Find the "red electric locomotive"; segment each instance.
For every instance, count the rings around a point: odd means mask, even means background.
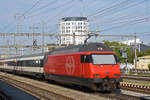
[[[113,89],[119,89],[120,81],[121,83],[120,67],[117,61],[116,54],[107,46],[101,43],[90,43],[88,44],[80,45],[61,48],[56,49],[50,52],[48,53],[50,54],[45,55],[44,60],[44,75],[46,79],[48,79],[67,84],[72,84],[89,87],[90,88],[93,90],[98,91],[109,91]]]

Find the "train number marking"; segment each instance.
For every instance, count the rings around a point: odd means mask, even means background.
[[[73,75],[75,71],[75,61],[73,56],[68,56],[66,60],[66,66],[65,64],[66,71],[69,75]]]

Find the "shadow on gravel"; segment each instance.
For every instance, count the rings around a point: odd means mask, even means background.
[[[115,89],[117,90],[107,91],[94,91],[86,87],[75,85],[68,85],[60,83],[53,81],[47,81],[47,83],[59,86],[66,88],[72,89],[78,91],[80,91],[86,93],[90,93],[94,94],[97,93],[106,94],[117,93],[121,93],[121,90]]]
[[[0,100],[10,100],[10,98],[5,95],[1,90],[0,92]]]
[[[150,96],[143,96],[139,98],[142,100],[150,100]]]
[[[94,91],[86,87],[76,85],[72,85],[64,84],[50,80],[45,80],[40,78],[28,76],[29,75],[19,75],[17,76],[21,76],[32,79],[39,81],[45,82],[46,83],[55,85],[60,86],[66,88],[73,89],[74,90],[83,92],[88,93],[93,93],[91,94],[96,93],[108,94],[113,93],[121,93],[121,90],[105,91]]]

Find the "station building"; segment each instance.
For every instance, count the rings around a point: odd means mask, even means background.
[[[85,39],[87,38],[85,35],[87,35],[89,31],[89,26],[88,19],[85,17],[66,17],[62,18],[59,24],[59,26],[60,34],[65,35],[63,36],[61,36],[61,44],[67,44],[65,45],[75,44],[73,45],[83,44]],[[74,36],[76,35],[84,35],[84,36]],[[66,35],[72,35],[70,36],[65,36]]]
[[[148,66],[150,63],[150,55],[148,56],[146,56],[138,57],[137,65],[137,69],[149,70],[147,69],[149,69]]]

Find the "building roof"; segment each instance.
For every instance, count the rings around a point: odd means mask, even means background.
[[[150,55],[146,56],[139,57],[137,58],[144,59],[149,59],[150,57]]]
[[[62,21],[86,21],[88,19],[85,17],[66,17],[62,18]]]

